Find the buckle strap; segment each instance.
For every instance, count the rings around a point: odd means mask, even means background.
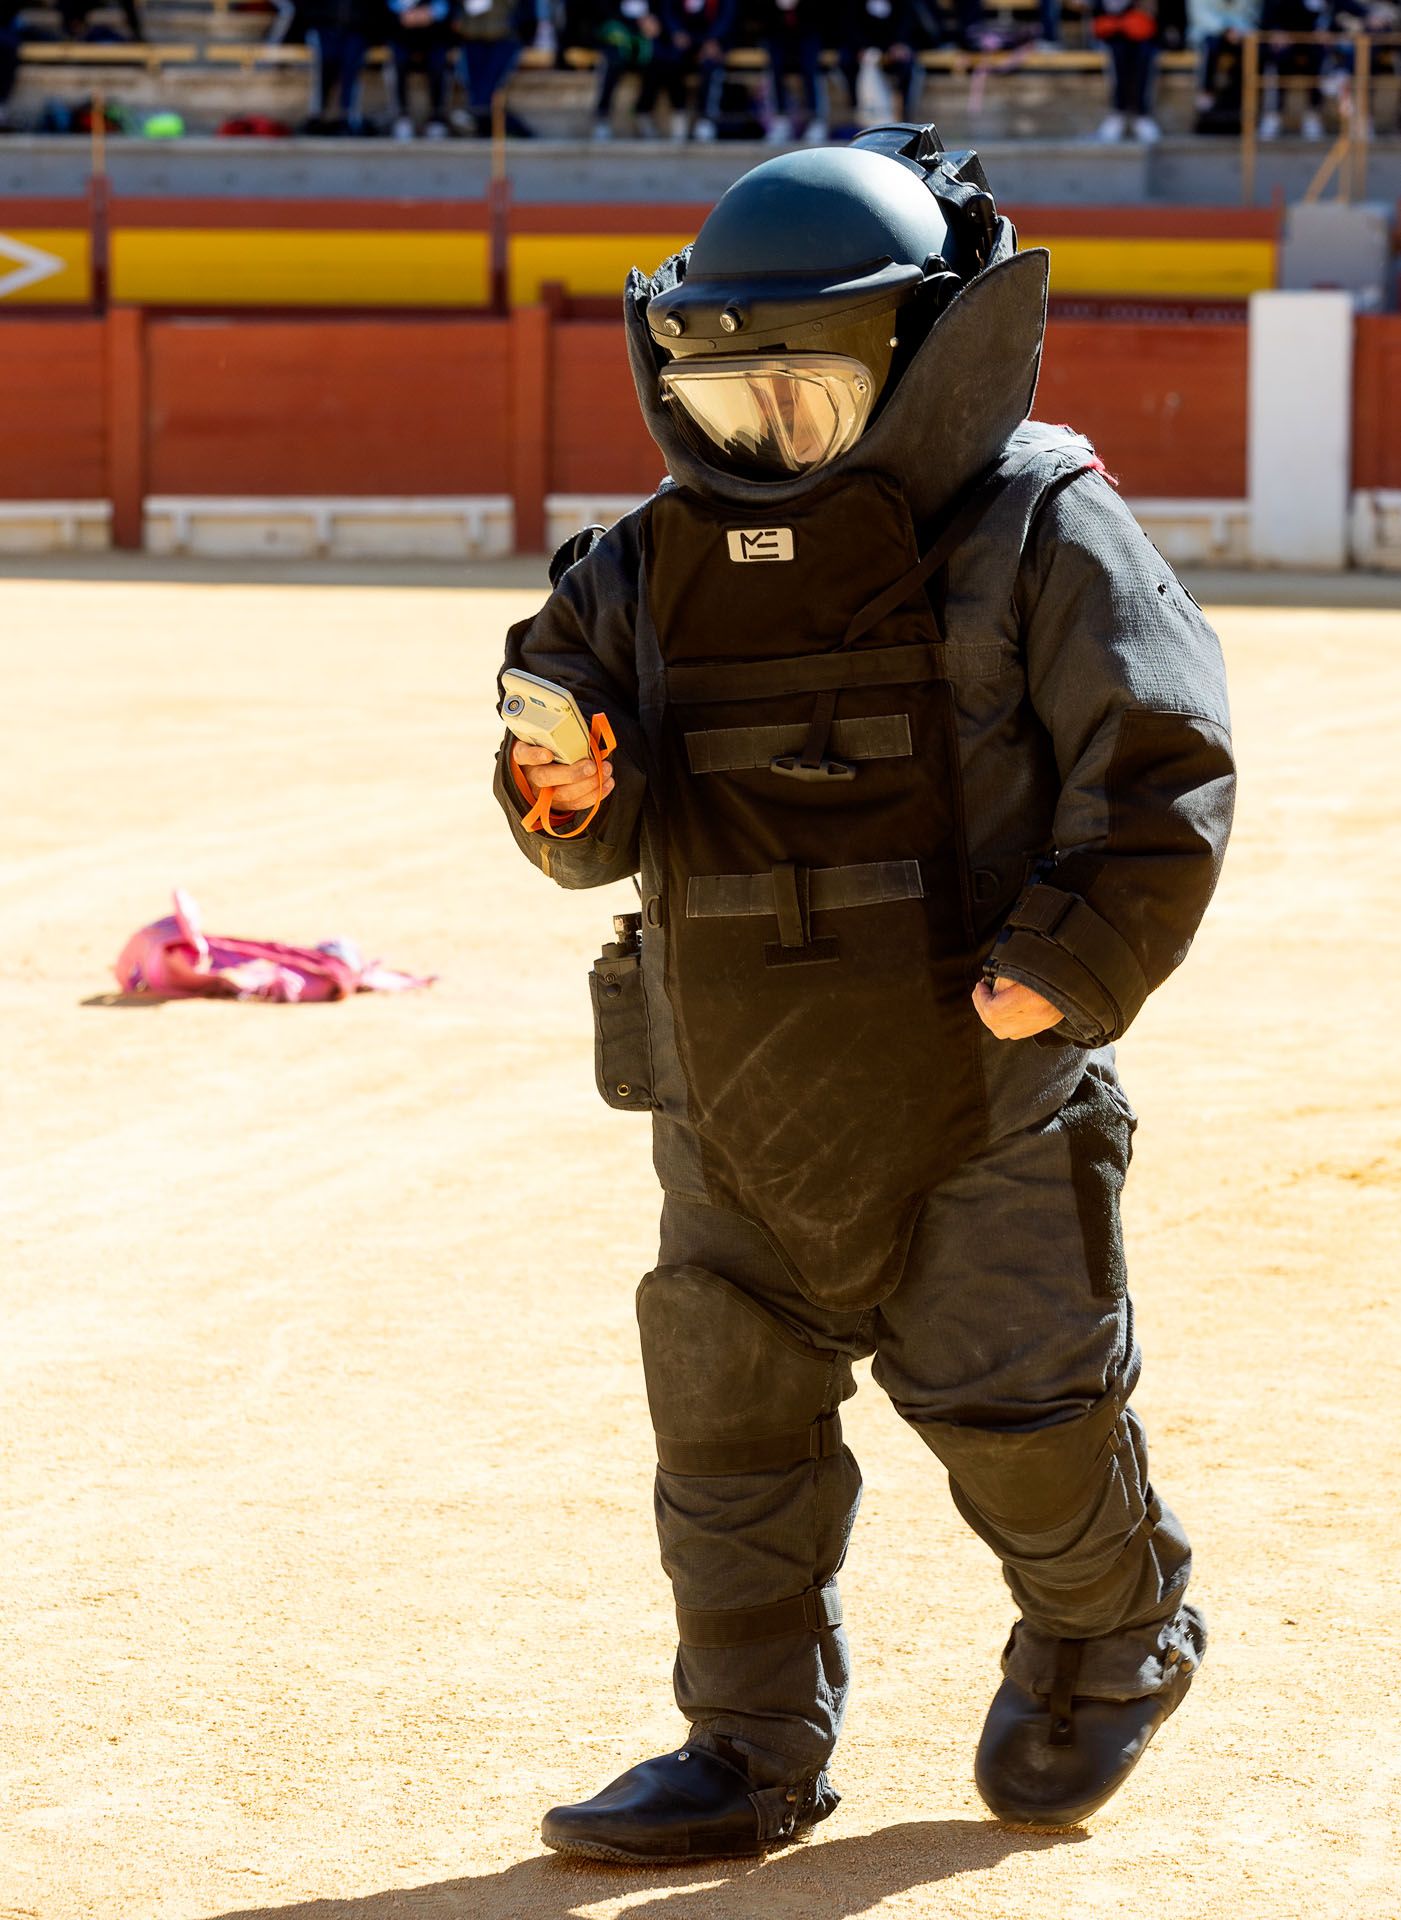
[[[746,1608],[698,1609],[676,1606],[678,1634],[682,1646],[718,1649],[736,1647],[806,1632],[818,1633],[841,1624],[843,1616],[836,1582],[831,1583],[767,1605]]]
[[[1132,1015],[1148,996],[1149,986],[1135,952],[1110,924],[1078,895],[1066,892],[1043,881],[1035,882],[1015,905],[1004,926],[1008,934],[1023,930],[1055,941],[1089,973],[1122,1014]],[[986,965],[995,972],[998,951],[995,946]]]
[[[809,729],[800,723],[687,732],[685,739],[689,768],[694,775],[768,769],[777,756],[800,756]],[[911,757],[913,750],[910,720],[906,713],[833,720],[828,749],[845,761],[867,761]]]
[[[1057,1645],[1051,1691],[1048,1697],[1050,1724],[1048,1743],[1053,1746],[1066,1746],[1072,1744],[1074,1735],[1072,1709],[1075,1684],[1079,1674],[1085,1642],[1077,1639],[1061,1639]]]
[[[808,870],[808,909],[818,911],[858,907],[924,897],[924,889],[918,860],[895,860]],[[686,918],[774,916],[778,910],[773,870],[750,874],[720,875],[692,875],[687,883]]]
[[[842,1447],[841,1417],[835,1412],[822,1416],[807,1427],[755,1437],[700,1441],[656,1435],[658,1465],[665,1471],[683,1476],[733,1475],[781,1469],[834,1457]]]

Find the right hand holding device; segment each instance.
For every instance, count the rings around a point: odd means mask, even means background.
[[[551,805],[562,812],[586,810],[607,797],[615,787],[611,758],[604,758],[601,763],[602,787],[600,792],[600,769],[591,758],[567,764],[556,762],[550,749],[516,740],[512,746],[512,759],[537,794],[547,787],[551,790]]]

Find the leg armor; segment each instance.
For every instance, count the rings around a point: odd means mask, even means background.
[[[812,1345],[738,1287],[697,1265],[660,1267],[645,1278],[638,1292],[638,1314],[649,1402],[657,1438],[656,1514],[663,1564],[674,1586],[680,1642],[674,1675],[678,1705],[695,1727],[740,1751],[755,1781],[777,1786],[819,1773],[835,1744],[847,1682],[847,1658],[835,1578],[845,1553],[860,1493],[860,1472],[841,1439],[838,1406],[855,1390],[846,1356]]]

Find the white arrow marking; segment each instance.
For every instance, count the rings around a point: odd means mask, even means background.
[[[14,262],[13,269],[0,275],[0,298],[6,297],[63,271],[67,263],[61,258],[31,246],[9,235],[0,234],[0,259],[7,259]]]

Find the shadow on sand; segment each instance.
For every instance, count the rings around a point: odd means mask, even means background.
[[[227,1912],[216,1920],[571,1920],[600,1900],[654,1893],[627,1906],[625,1920],[844,1920],[864,1913],[888,1896],[919,1887],[930,1887],[965,1872],[986,1872],[1015,1852],[1039,1851],[1084,1840],[1083,1829],[1057,1833],[1010,1831],[988,1821],[960,1819],[904,1823],[873,1834],[812,1842],[762,1861],[698,1863],[694,1866],[641,1869],[537,1855],[493,1873],[347,1899],[331,1899]]]

